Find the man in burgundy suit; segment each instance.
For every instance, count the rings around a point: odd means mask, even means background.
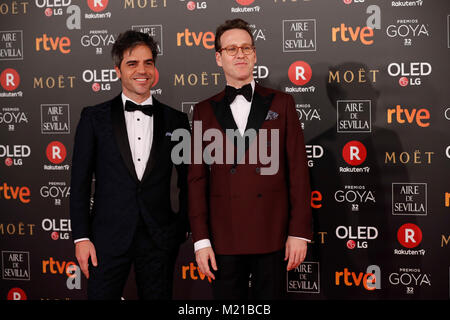
[[[192,139],[194,162],[190,165],[188,174],[189,214],[196,258],[200,271],[213,279],[213,294],[216,299],[278,299],[283,297],[285,290],[285,272],[299,266],[306,256],[307,244],[312,238],[309,177],[303,135],[296,112],[293,96],[261,86],[253,80],[253,68],[257,60],[252,33],[247,22],[240,19],[227,21],[216,29],[216,63],[223,69],[227,83],[225,90],[195,106],[193,118],[194,127]],[[224,161],[211,162],[203,157],[201,163],[195,160],[195,154],[203,155],[210,149],[207,142],[202,142],[201,150],[196,150],[196,142],[208,132],[222,130],[223,144],[212,157],[216,157],[222,150]],[[278,156],[270,168],[260,158],[252,162],[250,153],[260,146],[269,154]],[[240,158],[235,138],[239,141],[245,140],[245,155]],[[250,274],[252,283],[250,292],[248,286]],[[236,133],[233,138],[228,134],[231,130]],[[253,137],[247,132],[257,132]],[[230,150],[234,156],[228,157]],[[268,136],[269,141],[261,140]]]

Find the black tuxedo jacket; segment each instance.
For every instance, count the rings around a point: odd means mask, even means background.
[[[145,223],[153,240],[158,247],[169,250],[173,249],[184,240],[185,233],[188,229],[187,212],[187,165],[174,165],[171,159],[171,151],[177,142],[171,140],[171,135],[174,130],[180,128],[190,130],[187,115],[159,102],[153,97],[154,110],[152,147],[144,174],[140,182],[137,178],[129,145],[121,95],[113,99],[95,106],[83,108],[76,132],[73,155],[71,177],[70,212],[73,239],[88,237],[94,244],[97,252],[101,251],[108,254],[119,255],[129,249],[140,215]],[[177,193],[173,183],[177,175],[179,211],[175,213],[171,205],[171,192]],[[92,180],[95,176],[95,189],[93,205],[90,209]]]

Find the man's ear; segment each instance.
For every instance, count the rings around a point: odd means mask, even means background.
[[[121,77],[121,73],[119,67],[115,66],[114,68],[116,72],[118,78],[120,79]]]
[[[220,67],[222,67],[222,57],[220,52],[216,52],[215,54],[216,60],[217,65]]]

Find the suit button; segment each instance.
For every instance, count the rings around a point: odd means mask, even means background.
[[[260,167],[258,167],[255,169],[256,173],[260,174],[260,170],[261,172]]]
[[[231,168],[230,172],[231,174],[235,174],[236,173],[236,169],[234,167],[232,168]]]
[[[258,198],[262,198],[262,194],[258,193],[257,196]]]

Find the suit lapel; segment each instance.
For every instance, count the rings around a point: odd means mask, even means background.
[[[237,125],[233,117],[231,109],[225,98],[224,91],[218,96],[221,97],[219,96],[223,97],[218,101],[212,100],[211,103],[213,110],[215,116],[220,125],[224,132],[228,129],[238,130]]]
[[[112,100],[111,113],[112,123],[114,135],[122,158],[132,177],[136,181],[138,181],[131,153],[126,126],[123,104],[122,99],[120,93],[117,97]]]
[[[144,181],[150,174],[153,169],[154,169],[158,154],[164,139],[164,124],[165,122],[163,109],[161,103],[153,97],[153,105],[154,109],[153,120],[153,136],[151,149],[148,161],[141,181]]]
[[[263,87],[262,87],[255,83],[255,88],[250,111],[245,130],[254,129],[257,134],[260,128],[261,128],[269,110],[274,96],[274,94],[266,94]],[[219,94],[220,100],[212,100],[211,103],[215,117],[226,134],[226,129],[233,129],[234,131],[238,130],[237,126],[232,113],[230,106],[226,101],[224,93]],[[252,141],[245,140],[245,152],[247,151]],[[233,138],[233,143],[237,148],[237,140]]]
[[[247,121],[246,130],[253,129],[257,132],[261,128],[269,110],[273,99],[274,94],[265,95],[264,89],[256,83],[255,85],[255,90],[253,96],[251,107],[248,119]]]

